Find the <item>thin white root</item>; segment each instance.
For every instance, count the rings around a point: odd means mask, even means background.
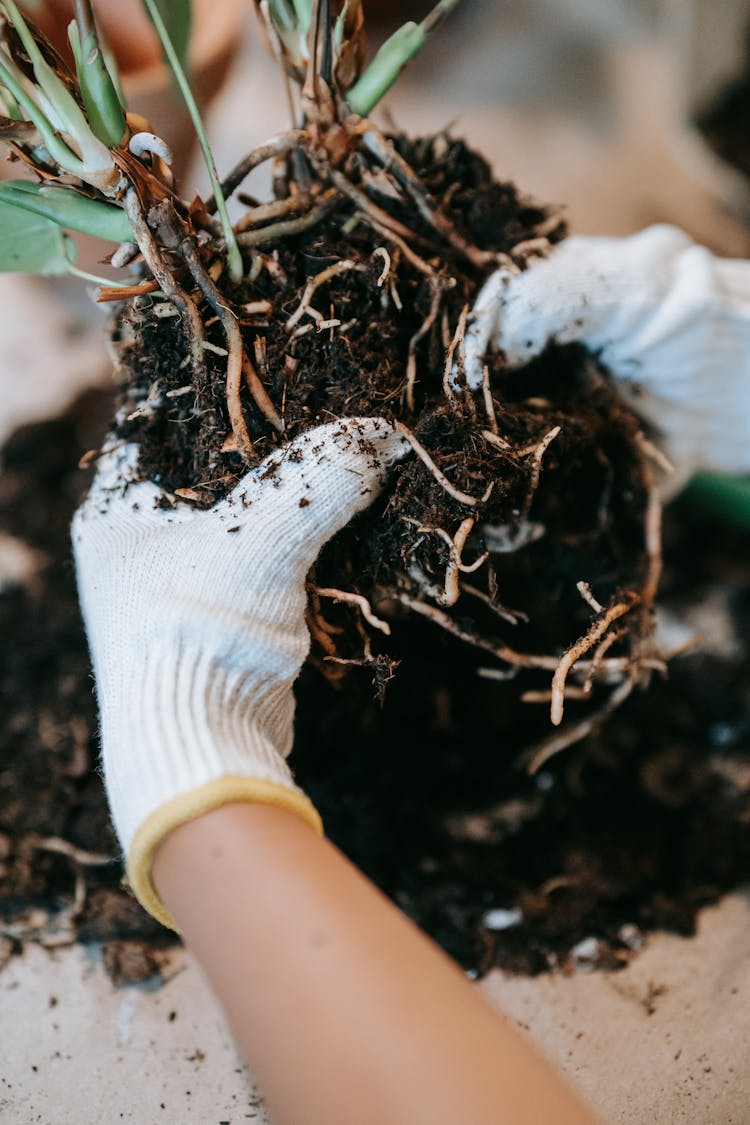
[[[489,367],[486,363],[483,367],[483,380],[482,385],[485,410],[493,437],[498,438],[498,427],[491,393]]]
[[[147,153],[155,155],[171,167],[173,161],[173,155],[168,143],[153,133],[144,131],[136,133],[129,139],[128,148],[133,155],[139,158]]]
[[[533,461],[530,481],[522,514],[523,519],[528,517],[532,502],[539,485],[544,457],[551,443],[562,432],[559,424],[546,433],[533,451]]]
[[[378,288],[382,288],[390,275],[392,264],[391,256],[386,247],[382,246],[374,250],[371,257],[379,256],[383,258],[384,265],[381,273],[376,282]]]
[[[438,603],[443,606],[448,607],[455,605],[460,596],[460,590],[459,577],[460,573],[474,573],[489,558],[489,552],[485,552],[480,558],[470,565],[462,564],[462,553],[469,535],[474,527],[476,522],[474,518],[468,516],[461,523],[453,539],[443,528],[433,527],[418,527],[419,533],[433,533],[439,535],[449,547],[450,555],[445,577],[444,590],[437,598]]]
[[[454,399],[457,385],[461,390],[466,384],[464,343],[469,306],[467,303],[462,309],[456,329],[448,349],[445,362],[443,380],[443,390],[447,398]],[[453,375],[453,361],[457,349],[459,349],[458,379],[454,380]]]
[[[587,581],[582,580],[577,583],[576,588],[585,602],[591,607],[596,614],[603,612],[603,607],[594,596]]]
[[[367,623],[387,636],[391,635],[390,625],[376,616],[373,612],[369,602],[364,596],[352,592],[344,591],[334,588],[326,588],[314,587],[314,591],[318,597],[326,597],[338,602],[355,606],[361,612],[362,616]]]
[[[607,631],[613,622],[628,613],[639,600],[638,596],[634,594],[628,598],[610,607],[585,635],[577,640],[561,657],[554,674],[551,686],[551,704],[550,715],[552,724],[558,726],[562,720],[564,709],[566,680],[573,667],[587,651],[591,649]]]
[[[497,434],[487,430],[483,430],[482,433],[483,438],[490,444],[503,451],[504,453],[512,450],[511,444]]]
[[[473,507],[479,503],[480,499],[465,493],[453,486],[437,466],[428,452],[412,432],[401,421],[395,421],[395,427],[406,439],[419,457],[441,486],[453,499],[462,504]],[[489,492],[485,493],[481,499],[484,503],[488,497]]]
[[[317,320],[323,319],[321,314],[309,305],[317,289],[342,273],[349,271],[362,271],[363,265],[347,259],[334,263],[309,280],[298,307],[286,323],[286,331],[291,332],[305,314],[310,316]]]
[[[526,755],[528,773],[533,776],[554,756],[591,734],[609,713],[617,709],[631,694],[635,685],[635,678],[629,677],[615,688],[605,705],[594,714],[579,723],[573,724],[558,733],[543,741]]]
[[[78,847],[63,838],[55,836],[51,837],[38,837],[32,836],[30,842],[35,849],[63,855],[79,866],[103,866],[111,863],[115,860],[115,856],[102,853],[89,851]]]

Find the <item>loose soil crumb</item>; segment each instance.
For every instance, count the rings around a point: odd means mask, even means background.
[[[663,602],[683,622],[691,606],[721,602],[736,638],[719,652],[689,655],[672,661],[668,677],[630,699],[606,729],[567,751],[531,779],[518,761],[530,735],[547,727],[545,711],[475,675],[478,661],[465,646],[419,620],[403,619],[393,627],[399,673],[389,685],[382,708],[373,695],[370,669],[355,669],[344,692],[307,667],[298,686],[296,774],[321,811],[329,834],[386,892],[474,975],[498,965],[524,974],[580,964],[582,941],[594,967],[624,965],[655,928],[691,934],[697,910],[747,878],[750,834],[750,546],[747,534],[709,523],[678,504],[667,513]],[[6,638],[0,670],[4,717],[0,730],[0,832],[5,842],[0,870],[0,926],[7,932],[32,909],[52,917],[72,902],[75,873],[68,858],[33,847],[34,838],[57,835],[84,849],[117,855],[99,775],[93,684],[78,612],[67,527],[85,477],[75,467],[82,452],[97,444],[112,408],[108,395],[88,395],[61,418],[19,431],[5,447],[0,485],[0,528],[47,556],[48,563],[31,583],[0,592],[0,627]],[[88,897],[70,935],[86,941],[131,942],[146,952],[172,940],[121,888],[121,865],[84,868]],[[147,952],[133,959],[150,972]]]

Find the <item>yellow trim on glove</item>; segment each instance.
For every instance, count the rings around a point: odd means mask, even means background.
[[[319,814],[307,796],[300,791],[275,782],[243,776],[230,775],[212,780],[197,788],[180,795],[161,806],[142,823],[133,837],[126,864],[127,876],[134,894],[145,910],[164,926],[178,932],[178,928],[160,900],[152,881],[153,857],[158,847],[175,828],[219,807],[232,803],[249,802],[265,804],[284,809],[295,814],[312,828],[319,837],[323,835],[322,821]]]

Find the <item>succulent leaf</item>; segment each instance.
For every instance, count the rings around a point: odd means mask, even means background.
[[[46,218],[59,226],[107,240],[121,242],[132,238],[132,232],[124,211],[115,205],[88,198],[69,188],[39,184],[24,180],[0,181],[0,203],[14,206]]]
[[[77,77],[90,125],[97,138],[110,147],[117,147],[122,141],[126,131],[125,115],[117,88],[111,76],[101,48],[95,24],[91,21],[87,24],[74,20],[69,25],[68,36],[75,60]]]
[[[59,275],[67,272],[75,257],[75,246],[58,225],[45,217],[17,207],[0,199],[0,272],[19,272],[46,275]]]

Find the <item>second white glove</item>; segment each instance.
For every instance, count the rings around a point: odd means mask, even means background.
[[[501,269],[488,280],[476,303],[466,342],[468,379],[473,386],[480,386],[483,356],[490,351],[501,351],[511,366],[519,366],[540,353],[549,342],[583,342],[622,383],[622,389],[632,406],[655,426],[682,482],[700,468],[735,473],[750,472],[750,262],[719,259],[674,227],[656,225],[631,238],[571,237],[554,249],[549,257],[517,275]]]

